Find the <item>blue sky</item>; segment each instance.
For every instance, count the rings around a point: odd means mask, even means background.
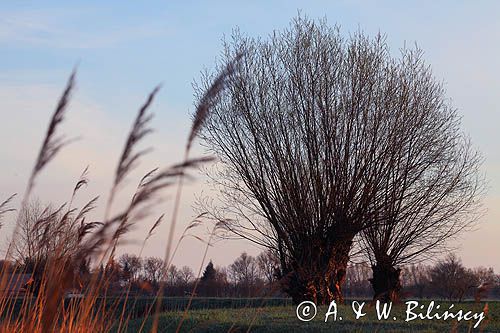
[[[497,59],[500,52],[500,3],[495,1],[212,1],[150,1],[146,2],[98,1],[17,1],[0,3],[0,111],[1,115],[0,132],[2,144],[0,152],[1,177],[0,198],[22,191],[49,116],[71,69],[78,63],[78,86],[64,130],[70,135],[83,137],[56,160],[39,181],[37,195],[47,201],[65,201],[70,184],[86,165],[90,163],[93,183],[88,190],[89,194],[105,194],[123,140],[136,110],[151,89],[162,81],[163,87],[153,108],[156,114],[154,125],[157,130],[147,143],[156,149],[137,171],[136,175],[147,169],[179,160],[189,126],[189,111],[193,109],[191,84],[203,69],[212,67],[221,49],[221,39],[237,27],[246,34],[265,37],[275,29],[285,28],[299,10],[311,18],[327,18],[330,24],[339,24],[344,34],[360,29],[372,35],[380,31],[387,34],[389,44],[395,53],[405,43],[416,43],[425,50],[425,57],[438,78],[445,82],[448,94],[463,117],[463,127],[486,158],[483,170],[489,180],[490,189],[485,200],[486,213],[478,231],[459,241],[460,252],[466,264],[494,266],[500,272],[500,263],[491,254],[500,252],[497,239],[500,234],[500,163],[498,126],[500,119],[498,92],[500,85],[500,66]],[[243,242],[219,243],[210,253],[216,263],[227,264],[244,248],[254,255],[258,250]],[[193,215],[191,208],[193,196],[204,189],[201,181],[188,187],[180,219],[185,222]],[[186,254],[178,264],[186,263],[195,267],[201,257],[200,251],[191,251],[194,243],[186,242],[181,251]],[[164,229],[146,250],[146,255],[163,256]],[[138,226],[135,238],[141,239],[148,226]]]

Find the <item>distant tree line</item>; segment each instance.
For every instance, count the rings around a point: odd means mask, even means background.
[[[196,283],[195,295],[209,297],[234,297],[287,296],[280,287],[280,262],[274,251],[266,250],[254,257],[244,252],[228,266],[215,266],[211,260],[199,276],[188,266],[166,265],[163,259],[155,257],[142,257],[132,254],[125,254],[115,257],[103,264],[82,261],[78,267],[72,267],[75,273],[73,281],[69,281],[70,290],[83,294],[90,281],[92,273],[97,273],[100,280],[107,281],[111,287],[106,292],[119,296],[124,293],[135,295],[156,295],[163,282],[166,296],[186,296],[192,294]],[[479,267],[471,269],[465,267],[455,255],[450,255],[433,265],[413,264],[400,266],[401,274],[401,297],[430,298],[451,300],[478,299],[487,297],[500,298],[500,276],[496,274],[492,268]],[[14,260],[11,273],[20,273],[29,274],[31,278],[28,288],[32,293],[37,293],[43,277],[43,269],[59,238],[64,239],[65,250],[70,256],[81,231],[78,224],[68,217],[63,224],[50,223],[63,213],[60,208],[54,208],[50,205],[46,206],[37,201],[32,201],[22,212],[18,239],[14,247]],[[369,262],[355,263],[351,262],[347,265],[344,289],[346,298],[371,298],[373,294],[373,268]]]
[[[416,264],[401,267],[402,287],[402,297],[409,298],[442,299],[452,301],[460,301],[473,299],[478,301],[487,298],[500,299],[500,275],[495,273],[493,268],[480,267],[470,268],[465,267],[456,255],[452,254],[432,265]],[[345,288],[346,297],[353,298],[360,297],[371,298],[373,294],[371,282],[372,276],[372,268],[367,263],[349,264],[347,271],[347,276]]]
[[[192,296],[195,282],[199,280],[194,296],[207,297],[287,297],[279,288],[279,262],[270,251],[265,251],[255,257],[244,252],[228,266],[217,266],[211,261],[207,264],[199,279],[191,267],[171,265],[166,270],[164,260],[154,257],[141,258],[132,254],[124,254],[115,259],[109,261],[108,265],[92,269],[88,263],[78,268],[79,281],[74,286],[74,292],[84,292],[92,272],[97,272],[99,277],[110,282],[110,287],[107,291],[108,295],[120,296],[127,292],[131,295],[154,296],[157,292],[161,283],[165,283],[165,293],[166,297]],[[481,267],[467,268],[456,255],[452,254],[432,265],[418,264],[401,267],[402,287],[402,296],[406,298],[435,299],[454,301],[492,299],[500,299],[500,274],[496,274],[492,268]],[[345,296],[350,299],[370,299],[373,294],[371,282],[372,276],[372,268],[367,262],[362,263],[350,263],[347,268],[345,287]],[[33,275],[33,281],[37,281],[39,272],[33,262],[29,259],[11,266],[18,272]],[[35,283],[31,291],[36,292]]]

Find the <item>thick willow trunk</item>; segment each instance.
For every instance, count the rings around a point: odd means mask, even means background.
[[[372,266],[373,277],[370,280],[374,293],[374,300],[379,300],[386,303],[389,302],[395,302],[399,300],[400,293],[402,288],[400,278],[401,269],[395,267],[390,264],[382,262]]]
[[[316,244],[309,245],[310,249],[304,248],[301,256],[296,259],[292,264],[291,270],[281,280],[282,290],[292,297],[293,303],[298,304],[304,301],[311,301],[318,305],[328,304],[333,300],[343,304],[342,286],[346,277],[346,270],[349,257],[349,253],[352,242],[352,240],[335,243],[335,245],[330,245],[331,250],[326,251]]]

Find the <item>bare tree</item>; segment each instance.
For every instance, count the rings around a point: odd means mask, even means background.
[[[229,274],[235,285],[242,289],[244,294],[246,294],[247,297],[252,296],[252,293],[259,277],[258,274],[259,273],[257,261],[254,257],[249,255],[244,251],[229,267]]]
[[[268,284],[270,284],[276,281],[276,277],[279,270],[279,261],[277,257],[274,252],[268,249],[268,250],[264,251],[258,255],[256,259],[259,271],[261,276],[265,279]]]
[[[179,279],[179,272],[178,268],[174,265],[170,265],[167,270],[166,275],[166,282],[167,286],[175,286],[177,283]]]
[[[463,232],[470,230],[476,221],[480,201],[478,200],[484,188],[484,182],[479,170],[481,159],[479,153],[473,149],[471,143],[460,128],[460,118],[455,109],[450,106],[441,83],[436,81],[429,67],[422,59],[422,51],[418,49],[410,50],[404,49],[399,61],[390,65],[388,71],[393,80],[388,92],[393,109],[391,122],[387,124],[393,145],[397,148],[390,157],[389,162],[391,166],[384,175],[383,185],[376,189],[379,193],[375,197],[377,210],[376,221],[363,231],[362,236],[366,252],[372,263],[373,273],[372,284],[376,298],[388,301],[396,297],[401,288],[399,275],[401,270],[398,266],[414,262],[418,259],[428,258],[445,250],[449,240]]]
[[[402,269],[402,284],[405,288],[409,290],[411,295],[422,299],[424,296],[424,292],[428,291],[429,287],[430,275],[429,277],[430,268],[422,264],[413,264],[406,266]]]
[[[495,274],[493,268],[477,267],[471,270],[474,278],[478,285],[476,287],[474,291],[474,298],[476,302],[480,302],[484,298],[488,297],[495,285],[498,285],[497,281],[498,277]]]
[[[365,297],[369,295],[370,289],[370,285],[369,281],[371,270],[369,264],[362,262],[364,263],[353,263],[348,265],[347,270],[346,279],[346,283],[345,288],[351,297],[353,296],[358,297]]]
[[[164,261],[160,258],[153,257],[149,257],[143,260],[143,266],[144,276],[146,280],[150,282],[154,286],[158,286],[160,282],[161,282],[165,275],[164,273],[165,265]]]
[[[143,266],[143,262],[141,258],[135,255],[131,254],[124,254],[119,257],[118,263],[121,269],[127,276],[130,282],[137,281],[139,277],[141,270]]]
[[[52,251],[50,242],[44,242],[44,234],[50,233],[50,229],[57,219],[57,212],[49,206],[43,207],[41,203],[37,200],[33,200],[27,204],[21,209],[19,219],[19,227],[16,241],[13,245],[13,249],[14,257],[17,261],[22,262],[26,260],[36,261],[42,257],[46,257],[47,253]],[[43,225],[45,228],[39,227]]]
[[[387,225],[387,214],[391,209],[387,202],[391,194],[402,195],[392,187],[403,180],[398,170],[410,165],[418,166],[424,176],[412,175],[420,180],[409,188],[417,192],[429,178],[425,165],[432,164],[442,149],[447,153],[465,154],[463,158],[453,155],[449,157],[449,167],[442,166],[431,169],[430,175],[460,174],[460,164],[464,161],[465,174],[474,172],[467,161],[474,158],[473,152],[465,149],[455,131],[457,119],[443,98],[441,86],[435,83],[428,71],[413,70],[414,53],[404,51],[400,59],[391,55],[383,37],[379,35],[372,39],[358,32],[346,40],[337,29],[329,27],[325,21],[316,22],[300,17],[295,19],[289,29],[273,33],[269,40],[255,39],[235,33],[231,43],[226,44],[221,66],[229,62],[235,53],[245,54],[226,90],[218,97],[202,135],[207,148],[219,156],[221,163],[209,173],[215,188],[222,196],[202,202],[203,209],[210,211],[216,220],[225,222],[229,235],[246,238],[279,254],[283,290],[291,295],[295,302],[306,299],[325,304],[333,299],[342,300],[342,287],[354,238],[365,229],[377,230],[382,225]],[[438,204],[443,218],[451,213],[437,193],[429,196],[418,195],[421,199]],[[428,230],[424,228],[414,236],[420,240],[427,236]],[[424,150],[415,156],[410,149]],[[209,74],[200,90],[210,82]],[[408,230],[398,229],[409,238]],[[442,120],[452,115],[450,123]],[[451,149],[442,148],[447,144],[453,145]],[[439,132],[436,138],[430,130]],[[466,186],[468,179],[459,186]]]
[[[494,284],[496,281],[496,276],[494,271],[492,267],[488,268],[480,266],[482,267],[477,267],[472,269],[472,272],[474,275],[479,284]]]
[[[179,283],[183,286],[187,286],[194,280],[195,276],[195,275],[192,269],[188,266],[183,266],[179,271],[178,273],[179,277]]]
[[[83,243],[88,237],[102,223],[98,222],[87,222],[87,216],[95,207],[98,197],[93,198],[80,208],[75,208],[73,204],[78,192],[88,183],[86,168],[74,186],[70,200],[65,204],[58,206],[49,204],[45,205],[36,200],[29,201],[27,196],[22,202],[16,221],[15,229],[13,235],[13,241],[9,244],[8,255],[13,257],[24,272],[32,274],[33,282],[31,286],[31,291],[38,295],[41,288],[45,288],[47,293],[56,293],[51,304],[61,296],[61,290],[73,288],[82,288],[89,280],[89,259],[80,257],[79,254],[84,246]],[[58,284],[55,282],[58,278],[62,281]]]
[[[45,266],[41,263],[56,256],[62,258],[72,258],[78,252],[83,238],[96,227],[100,223],[94,222],[86,222],[86,216],[95,206],[97,197],[87,203],[78,211],[70,206],[65,205],[55,208],[51,205],[43,205],[39,200],[33,200],[27,203],[21,208],[18,218],[18,225],[15,236],[15,242],[13,242],[11,250],[13,255],[17,262],[30,266],[37,266],[43,270]]]
[[[449,300],[455,300],[462,301],[468,292],[473,292],[478,285],[478,283],[472,271],[464,267],[460,259],[453,254],[449,254],[445,259],[438,262],[430,271],[431,287],[436,294]]]

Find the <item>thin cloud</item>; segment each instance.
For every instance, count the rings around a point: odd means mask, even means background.
[[[22,11],[4,13],[0,19],[0,44],[10,44],[26,46],[47,47],[58,49],[87,49],[108,48],[136,40],[148,38],[155,38],[172,34],[173,30],[161,21],[122,22],[118,25],[97,26],[93,24],[92,17],[97,13],[90,10],[56,10]]]

